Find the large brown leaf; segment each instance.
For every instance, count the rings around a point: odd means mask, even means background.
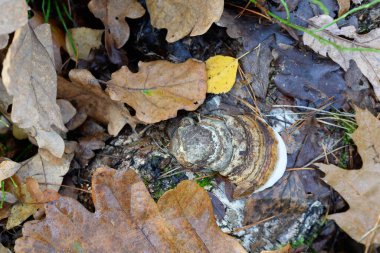
[[[121,101],[128,104],[136,110],[136,117],[143,122],[149,124],[175,117],[178,110],[184,109],[189,111],[196,110],[203,102],[205,98],[207,89],[207,77],[205,64],[196,60],[190,59],[183,63],[177,64],[162,60],[149,62],[139,62],[139,73],[132,73],[127,67],[123,67],[112,74],[112,80],[109,81],[107,90],[112,100]]]
[[[144,15],[145,10],[137,0],[92,0],[88,5],[88,7],[93,14],[98,18],[101,19],[105,27],[105,43],[107,51],[112,59],[112,53],[113,47],[120,48],[125,44],[128,39],[130,34],[130,30],[128,25],[126,21],[125,22],[125,17],[132,18],[138,18]]]
[[[157,205],[151,197],[144,184],[133,170],[121,171],[101,168],[94,173],[92,190],[96,213],[91,213],[73,199],[62,197],[58,200],[46,205],[46,218],[41,221],[28,222],[24,225],[22,237],[16,241],[15,252],[22,252],[148,252],[208,252],[225,253],[246,252],[238,242],[220,231],[215,222],[209,197],[207,193],[195,183],[186,181],[164,195]]]
[[[380,174],[380,121],[377,119],[368,111],[356,109],[356,120],[358,124],[358,129],[351,135],[358,148],[358,151],[363,161],[363,167],[359,170],[345,170],[332,165],[328,165],[320,164],[320,169],[326,173],[324,180],[340,193],[350,206],[348,211],[331,215],[328,216],[335,220],[339,226],[355,240],[360,241],[365,234],[370,231],[373,227],[378,226],[378,219],[380,219],[380,186],[379,182]],[[373,243],[380,243],[380,235],[379,228],[372,231],[361,243],[371,242],[371,238],[374,238]]]
[[[161,28],[166,28],[168,31],[166,38],[167,42],[174,42],[190,34],[190,36],[195,36],[204,34],[209,29],[213,22],[215,22],[219,20],[222,14],[224,5],[224,0],[206,0],[208,1],[201,0],[183,1],[179,2],[176,0],[146,0],[147,6],[151,18],[151,22],[154,27]]]
[[[13,96],[13,103],[11,117],[12,121],[17,124],[19,128],[25,129],[31,137],[35,139],[39,147],[47,149],[54,155],[58,157],[62,156],[64,152],[64,141],[56,130],[67,131],[63,123],[59,107],[56,103],[57,83],[57,78],[54,66],[54,61],[52,39],[49,24],[43,24],[32,30],[28,24],[16,31],[12,44],[9,49],[3,64],[2,76],[4,85],[9,95]]]
[[[108,132],[115,137],[127,122],[133,128],[136,126],[137,120],[131,116],[128,110],[122,102],[118,102],[111,100],[107,94],[102,89],[98,81],[89,71],[85,70],[74,69],[70,71],[69,76],[73,82],[68,81],[62,77],[58,77],[58,97],[69,100],[75,107],[101,123],[108,124]]]

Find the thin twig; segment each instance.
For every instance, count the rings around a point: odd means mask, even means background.
[[[270,217],[269,217],[259,221],[252,224],[247,225],[242,227],[233,229],[233,233],[234,231],[235,233],[241,231],[241,230],[245,230],[258,225],[262,223],[270,220],[276,217],[275,215]]]

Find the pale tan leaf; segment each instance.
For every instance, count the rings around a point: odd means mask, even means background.
[[[68,52],[70,56],[73,60],[82,59],[87,59],[90,52],[92,48],[99,48],[102,44],[101,40],[104,30],[94,29],[84,27],[75,28],[69,29],[71,33],[72,38],[75,44],[78,55],[75,55],[74,50],[71,45],[70,41],[66,33],[66,47]]]
[[[190,111],[196,110],[203,102],[205,98],[207,89],[207,77],[205,64],[196,60],[190,59],[183,63],[176,64],[166,61],[139,62],[139,73],[133,73],[125,66],[112,74],[112,78],[108,83],[107,91],[112,99],[126,103],[136,110],[136,116],[141,122],[149,124],[175,117],[178,110],[184,109]]]
[[[332,165],[319,164],[319,168],[326,173],[324,180],[340,193],[348,203],[350,207],[346,212],[329,215],[330,218],[335,220],[339,226],[355,240],[360,241],[364,235],[374,227],[380,215],[380,186],[379,182],[380,174],[380,121],[373,116],[370,112],[358,109],[356,111],[356,120],[358,124],[358,129],[351,135],[358,148],[358,151],[363,161],[363,167],[359,170],[345,170]],[[380,243],[380,232],[378,227],[376,234],[373,243]],[[360,242],[365,243],[372,236],[368,236]]]
[[[62,61],[61,54],[60,52],[61,48],[67,51],[66,47],[65,46],[65,34],[62,29],[52,24],[50,24],[51,31],[53,44],[54,59],[55,63],[55,67],[58,73],[62,72],[61,71],[62,65]],[[29,21],[29,25],[34,29],[40,25],[45,23],[44,18],[44,17],[37,12],[33,12],[33,16]]]
[[[322,31],[316,33],[316,34],[342,47],[353,49],[351,50],[340,50],[331,45],[319,41],[305,32],[303,36],[304,44],[309,46],[315,51],[324,56],[328,56],[345,70],[349,68],[350,60],[354,60],[364,76],[366,76],[371,83],[378,98],[380,99],[380,53],[371,51],[352,51],[359,47],[371,49],[376,49],[380,50],[380,28],[375,29],[366,34],[358,34],[356,31],[354,26],[348,26],[340,28],[335,24]],[[333,21],[331,17],[327,15],[315,16],[309,20],[314,25],[309,28],[319,28]],[[349,38],[350,40],[347,39],[339,36],[343,36]]]
[[[57,99],[57,103],[60,108],[61,113],[63,122],[65,124],[71,120],[75,115],[77,111],[76,110],[74,106],[68,101],[64,99]]]
[[[70,165],[72,159],[74,155],[73,153],[65,153],[62,158],[58,158],[52,155],[47,151],[40,148],[37,154],[28,160],[21,163],[21,167],[16,174],[22,181],[25,181],[27,177],[31,177],[35,179],[43,185],[42,189],[50,189],[58,191],[62,182],[64,175],[68,172]]]
[[[0,79],[0,112],[4,114],[7,114],[7,110],[10,104],[11,105],[12,103],[12,97],[8,94],[4,85],[2,81],[2,79]]]
[[[126,43],[128,39],[130,34],[130,30],[128,25],[125,19],[126,17],[135,19],[140,17],[144,15],[145,10],[137,0],[91,0],[88,7],[95,17],[101,19],[105,27],[105,43],[108,54],[111,55],[112,47],[120,48]]]
[[[1,34],[0,37],[0,49],[1,49],[5,48],[8,44],[9,39],[9,35],[7,34]]]
[[[166,28],[168,31],[166,38],[167,42],[174,42],[190,34],[190,36],[195,36],[204,34],[211,26],[213,22],[217,22],[220,18],[222,14],[224,5],[224,0],[206,0],[208,1],[201,0],[183,1],[179,3],[177,0],[147,0],[146,2],[152,25],[157,28]]]
[[[59,108],[56,103],[57,81],[57,77],[54,67],[52,42],[51,38],[50,27],[47,23],[38,27],[33,31],[28,24],[16,31],[13,41],[8,51],[3,64],[2,76],[4,85],[8,93],[13,97],[13,101],[11,117],[12,121],[20,127],[28,132],[30,137],[35,138],[39,147],[48,149],[53,154],[58,157],[62,157],[64,150],[64,144],[63,140],[56,130],[67,131],[63,123]]]
[[[96,210],[94,214],[88,211],[75,200],[65,197],[46,205],[46,218],[41,221],[27,222],[23,228],[23,236],[16,241],[15,252],[44,252],[55,251],[70,252],[74,251],[83,252],[139,252],[154,253],[158,252],[167,253],[173,252],[190,253],[206,252],[211,253],[242,253],[246,252],[235,239],[221,232],[215,223],[212,205],[207,193],[194,182],[187,182],[168,193],[158,206],[151,197],[144,184],[133,170],[122,171],[100,168],[95,171],[92,180],[92,192]],[[190,192],[186,191],[189,186]]]
[[[20,169],[21,165],[17,163],[10,160],[2,160],[2,158],[0,158],[0,182],[12,176]]]
[[[127,122],[133,129],[138,122],[135,118],[131,116],[128,110],[122,102],[118,102],[111,100],[107,94],[103,91],[98,82],[98,81],[89,71],[85,70],[74,69],[70,71],[69,75],[72,83],[61,77],[58,78],[58,97],[69,100],[78,110],[80,110],[101,123],[108,124],[108,130],[109,134],[116,136]]]
[[[12,251],[5,247],[1,244],[0,245],[0,253],[11,253]]]
[[[28,6],[25,0],[0,0],[0,34],[7,34],[12,32],[26,24],[28,20]]]

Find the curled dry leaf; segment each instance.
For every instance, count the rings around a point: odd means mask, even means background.
[[[11,117],[12,121],[27,132],[29,136],[35,139],[39,147],[47,149],[54,155],[58,157],[62,156],[64,152],[64,141],[56,130],[64,132],[67,131],[63,123],[59,107],[56,103],[57,83],[57,78],[54,66],[52,42],[49,24],[44,24],[32,30],[28,24],[16,31],[13,41],[8,51],[3,64],[2,76],[4,85],[9,95],[13,96],[13,103]]]
[[[147,0],[146,2],[152,25],[157,28],[166,28],[168,31],[166,38],[167,42],[174,42],[190,34],[190,36],[195,36],[204,34],[209,29],[213,22],[217,22],[220,18],[223,12],[224,2],[223,0],[207,0],[209,1],[200,0],[184,1],[180,3],[176,0]]]
[[[99,48],[102,44],[101,40],[104,30],[94,29],[84,27],[75,28],[69,29],[71,33],[72,38],[75,44],[77,52],[77,55],[75,55],[74,50],[71,45],[68,37],[66,33],[66,47],[71,59],[75,60],[82,59],[87,59],[90,52],[92,48]]]
[[[175,117],[178,110],[184,109],[190,111],[196,110],[203,102],[205,98],[207,89],[207,77],[205,64],[196,60],[190,59],[185,62],[177,64],[162,60],[149,62],[139,62],[139,73],[133,73],[125,66],[112,74],[112,78],[108,83],[107,91],[112,99],[126,103],[136,110],[136,116],[141,122],[149,124]]]
[[[303,36],[304,44],[309,46],[315,51],[324,56],[328,56],[342,67],[345,71],[349,70],[350,60],[354,60],[364,76],[366,76],[371,83],[378,98],[380,99],[380,53],[378,52],[371,51],[371,49],[375,49],[380,50],[380,28],[375,29],[366,34],[358,34],[354,26],[348,26],[340,28],[335,24],[334,24],[324,30],[325,31],[316,32],[316,34],[342,47],[347,48],[344,50],[335,48],[334,46],[319,41],[305,32]],[[322,15],[309,19],[313,25],[311,28],[319,28],[333,21],[331,17],[327,15]],[[368,48],[368,51],[357,51],[357,47]],[[345,39],[344,37],[351,39],[349,40]]]
[[[94,173],[92,191],[96,212],[92,214],[88,211],[75,200],[65,197],[46,205],[46,218],[41,221],[27,222],[23,228],[23,236],[16,241],[15,252],[22,252],[76,251],[85,252],[192,252],[213,252],[218,253],[225,252],[232,253],[245,251],[235,239],[223,233],[216,225],[211,203],[207,193],[194,182],[186,181],[179,184],[175,189],[168,192],[156,204],[143,183],[134,171],[122,171],[100,168]]]
[[[20,27],[24,26],[28,21],[28,11],[27,13],[28,7],[26,1],[22,0],[0,0],[0,35],[11,33]]]
[[[135,118],[131,116],[128,110],[123,103],[111,100],[107,94],[102,89],[98,81],[89,71],[85,70],[74,69],[70,71],[69,76],[73,82],[68,81],[62,77],[58,77],[58,97],[69,100],[75,107],[101,123],[108,124],[108,133],[115,137],[127,122],[133,129],[138,122]]]
[[[105,27],[105,43],[107,51],[112,59],[112,47],[120,48],[126,43],[128,39],[130,34],[130,30],[125,18],[138,18],[144,15],[145,10],[137,0],[126,0],[122,1],[118,0],[91,0],[88,5],[88,7],[95,17],[101,19]]]
[[[357,146],[360,155],[363,161],[363,165],[361,169],[357,170],[345,170],[333,165],[318,164],[320,169],[327,174],[323,179],[342,195],[348,203],[350,207],[346,212],[329,215],[329,218],[334,219],[340,227],[354,239],[368,245],[371,243],[380,244],[380,238],[379,228],[373,230],[374,226],[378,226],[378,221],[380,214],[380,186],[379,182],[380,174],[380,121],[373,116],[369,111],[356,109],[356,120],[358,124],[358,129],[352,134],[352,138]],[[362,237],[368,232],[370,233],[364,238]]]

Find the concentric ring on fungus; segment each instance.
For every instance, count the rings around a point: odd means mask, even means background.
[[[199,170],[205,168],[218,172],[222,175],[228,177],[233,183],[237,185],[233,195],[234,198],[240,198],[254,192],[261,191],[271,186],[280,179],[286,169],[287,157],[285,145],[279,134],[274,131],[271,127],[261,120],[248,116],[239,115],[235,116],[222,115],[220,116],[208,116],[197,122],[190,118],[184,118],[175,132],[171,140],[170,149],[171,153],[175,156],[179,163],[185,167],[194,170]]]

